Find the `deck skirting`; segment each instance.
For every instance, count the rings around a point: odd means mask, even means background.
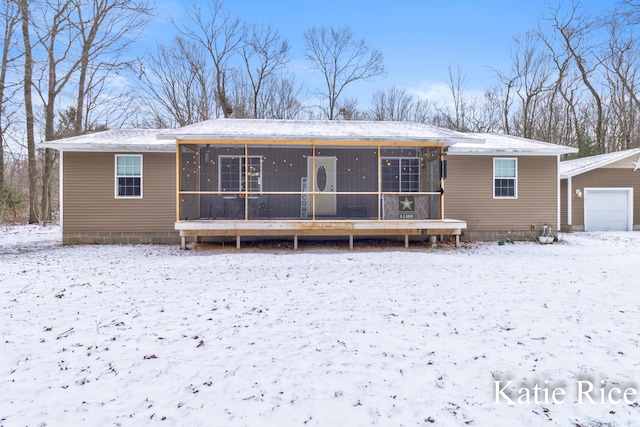
[[[179,221],[174,225],[181,235],[181,247],[185,250],[187,237],[199,237],[204,236],[227,237],[236,237],[236,247],[240,249],[241,237],[291,236],[294,241],[294,249],[298,249],[298,236],[349,236],[349,248],[353,250],[353,236],[404,236],[406,248],[409,244],[409,236],[420,235],[451,235],[455,236],[457,247],[459,243],[459,237],[467,225],[465,221],[446,219],[444,220],[309,220],[302,221],[290,220],[254,220],[250,221],[240,220],[209,220]]]

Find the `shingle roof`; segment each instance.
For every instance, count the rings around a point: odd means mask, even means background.
[[[40,143],[39,146],[45,148],[52,148],[63,151],[84,151],[107,152],[138,151],[142,152],[147,151],[175,152],[175,141],[160,141],[156,137],[159,133],[168,131],[165,129],[115,129],[106,131],[77,136],[68,138]]]
[[[484,155],[489,154],[511,154],[515,155],[519,154],[542,155],[546,154],[551,155],[574,153],[578,151],[574,148],[515,136],[492,133],[467,133],[467,135],[473,138],[482,138],[485,142],[480,146],[463,142],[457,143],[449,148],[448,155],[465,154],[480,154]]]
[[[294,120],[214,119],[206,121],[169,131],[158,135],[159,139],[200,140],[206,139],[259,140],[309,140],[313,139],[332,140],[408,141],[442,142],[447,145],[464,140],[469,140],[469,135],[447,129],[413,122],[366,121]],[[482,143],[482,138],[470,139],[469,143]]]
[[[575,176],[624,159],[635,155],[640,156],[640,148],[632,149],[614,152],[571,160],[563,161],[560,164],[559,170],[561,179]]]
[[[88,151],[105,152],[148,151],[175,152],[175,139],[186,140],[308,140],[367,141],[440,142],[448,146],[448,154],[510,155],[553,155],[577,152],[577,149],[507,135],[475,133],[465,133],[414,122],[299,120],[213,119],[176,129],[120,129],[101,132],[42,143],[40,147],[47,147],[65,151]]]

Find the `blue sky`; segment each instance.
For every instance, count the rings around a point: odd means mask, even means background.
[[[366,107],[370,99],[369,94],[378,89],[387,89],[394,85],[415,94],[432,94],[446,87],[449,66],[462,69],[467,77],[469,90],[481,92],[493,85],[495,73],[490,68],[505,70],[510,66],[509,50],[514,36],[533,29],[549,2],[545,0],[399,0],[392,1],[372,0],[324,0],[320,1],[280,0],[226,0],[224,4],[225,10],[249,23],[271,23],[292,45],[292,67],[301,67],[304,62],[304,50],[303,33],[312,26],[336,27],[349,25],[356,37],[365,39],[370,47],[379,49],[384,53],[387,76],[370,83],[353,83],[345,95],[359,97],[361,107]],[[158,1],[159,20],[166,19],[167,15],[177,16],[187,2],[178,1],[168,2]],[[589,7],[603,9],[611,5],[613,0],[582,0]]]

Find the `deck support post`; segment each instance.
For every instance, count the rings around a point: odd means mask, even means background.
[[[459,247],[460,243],[460,236],[461,235],[457,234],[455,236],[455,247]]]
[[[181,250],[186,250],[186,236],[182,235],[184,236],[181,236]]]
[[[352,233],[350,236],[349,234],[349,249],[352,250],[353,250],[354,245],[353,241],[354,241]]]
[[[404,236],[404,247],[407,248],[409,247],[409,236],[410,235],[406,234]]]
[[[298,235],[294,235],[294,250],[297,250],[298,248]]]
[[[241,248],[240,239],[240,235],[236,235],[236,249],[240,249]]]

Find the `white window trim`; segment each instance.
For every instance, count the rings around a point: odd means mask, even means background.
[[[242,173],[242,164],[240,159],[244,159],[246,157],[242,155],[218,155],[218,191],[222,191],[222,166],[221,168],[223,158],[238,158],[240,163],[240,173]],[[248,159],[258,159],[260,160],[259,164],[260,166],[258,182],[259,189],[257,192],[262,192],[262,178],[263,174],[262,165],[262,155],[249,155],[245,161],[245,164]],[[242,192],[243,190],[239,188],[238,192]],[[240,182],[242,182],[242,177],[240,177]]]
[[[398,160],[399,162],[398,166],[400,171],[402,167],[402,160],[418,160],[418,165],[420,165],[420,157],[396,156],[381,156],[380,161],[383,162],[387,160]],[[401,171],[398,183],[400,188],[396,191],[400,193],[405,193],[401,190],[402,184],[402,174]],[[420,172],[418,174],[418,193],[420,188],[422,178]]]
[[[143,156],[140,154],[116,154],[114,158],[114,194],[116,199],[143,199],[143,189],[144,188],[143,181]],[[140,196],[122,196],[118,194],[118,178],[120,177],[118,174],[118,163],[117,161],[118,157],[138,157],[140,160]]]
[[[518,159],[511,157],[494,157],[493,160],[492,187],[493,199],[518,199]],[[496,181],[496,160],[513,160],[515,163],[515,178],[507,178],[510,179],[514,179],[514,196],[496,196],[495,179]]]

